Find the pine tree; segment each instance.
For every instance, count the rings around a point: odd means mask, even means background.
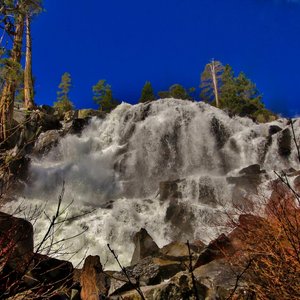
[[[73,109],[74,107],[69,97],[69,93],[72,86],[71,77],[72,76],[68,73],[66,72],[62,75],[61,79],[61,83],[59,85],[59,89],[60,89],[57,93],[58,97],[57,98],[57,102],[54,103],[54,107],[56,108],[60,115],[61,115],[68,111]]]
[[[156,99],[151,83],[147,81],[144,86],[142,90],[140,99],[139,100],[140,103],[144,103],[150,101],[152,101]]]
[[[219,98],[219,90],[221,82],[221,78],[224,71],[224,67],[220,61],[218,61],[212,60],[211,62],[206,65],[204,70],[202,74],[201,75],[201,85],[200,83],[201,92],[200,96],[201,100],[208,102],[213,102],[218,107],[220,107]]]
[[[8,74],[3,85],[0,100],[0,143],[5,140],[10,136],[10,133],[13,122],[13,115],[15,95],[17,84],[13,77],[13,74]],[[23,37],[24,27],[24,13],[26,10],[26,0],[20,0],[15,6],[12,2],[8,5],[2,5],[1,8],[2,9],[0,13],[4,15],[4,20],[6,20],[6,9],[8,9],[14,13],[15,23],[14,21],[13,42],[13,46],[11,52],[10,51],[9,63],[15,67],[13,68],[19,68],[22,52]],[[6,29],[6,23],[5,26]],[[7,31],[9,30],[5,29]]]
[[[178,84],[173,84],[169,89],[169,93],[172,98],[186,100],[190,98],[188,93],[184,87],[182,85]]]
[[[112,90],[110,85],[106,83],[106,80],[99,80],[93,87],[93,94],[94,92],[93,100],[99,105],[99,109],[102,111],[109,112],[112,110],[119,104],[118,101],[113,98]]]

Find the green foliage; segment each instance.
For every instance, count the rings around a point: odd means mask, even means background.
[[[220,96],[221,108],[227,109],[232,113],[242,116],[246,116],[255,117],[258,113],[260,111],[264,110],[264,106],[262,102],[262,96],[257,89],[254,83],[242,72],[235,78],[231,67],[227,65],[224,72],[222,76],[222,85],[220,91]]]
[[[158,95],[160,99],[170,98],[171,97],[169,91],[160,91],[159,90]]]
[[[71,79],[71,75],[67,72],[62,75],[61,82],[59,85],[59,90],[57,93],[58,97],[57,98],[57,102],[54,103],[54,107],[59,113],[61,115],[68,111],[73,109],[74,108],[73,104],[69,98],[69,93],[72,86]]]
[[[111,87],[110,85],[106,83],[106,80],[99,80],[93,87],[93,94],[94,92],[93,100],[99,105],[99,109],[106,112],[109,112],[115,108],[119,103],[116,99],[113,98]]]
[[[170,87],[168,91],[160,91],[159,90],[158,95],[160,99],[168,98],[172,98],[186,100],[190,100],[194,99],[189,94],[194,92],[194,88],[189,89],[189,91],[186,90],[182,85],[178,84],[175,84],[171,86]]]
[[[182,85],[178,84],[173,84],[169,89],[170,96],[176,99],[180,99],[185,100],[190,99],[189,95],[185,88]]]
[[[18,83],[17,84],[21,83],[23,79],[23,71],[21,66],[19,63],[15,62],[8,58],[1,58],[0,61],[0,88],[2,89],[5,82],[9,81],[13,81]]]
[[[147,81],[144,86],[142,90],[140,99],[139,100],[140,103],[144,103],[150,101],[152,101],[156,99],[151,83]]]

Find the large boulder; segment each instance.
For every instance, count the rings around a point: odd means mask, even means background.
[[[33,254],[33,227],[31,223],[23,219],[12,216],[2,212],[0,212],[0,272],[5,266],[12,270],[16,270],[18,272],[25,272],[29,268],[29,264],[32,258]]]
[[[151,256],[158,254],[159,250],[159,248],[152,238],[144,228],[140,228],[142,229],[134,235],[133,239],[135,246],[134,252],[131,261],[131,265],[135,265],[137,263],[142,259],[146,257]]]
[[[46,288],[54,290],[59,288],[63,286],[67,287],[72,285],[73,279],[73,266],[70,262],[48,257],[49,256],[39,254],[35,254],[33,261],[33,268],[30,269],[29,275],[40,283],[42,283],[46,290]]]
[[[160,257],[168,260],[179,261],[189,261],[190,257],[188,248],[187,244],[179,241],[175,241],[168,244],[166,245],[159,250],[159,255]],[[199,254],[204,249],[205,245],[201,241],[197,241],[193,243],[190,243],[190,247],[192,258],[193,259],[195,258],[195,254]]]

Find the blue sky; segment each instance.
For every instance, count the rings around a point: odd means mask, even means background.
[[[52,104],[55,100],[57,88],[62,74],[67,71],[71,73],[74,85],[70,96],[77,108],[86,107],[96,107],[92,99],[92,86],[100,79],[105,79],[112,86],[114,97],[127,102],[136,103],[139,97],[141,89],[146,80],[151,81],[155,91],[164,90],[174,83],[179,83],[187,87],[198,87],[201,73],[206,63],[213,58],[221,61],[225,64],[229,63],[237,73],[243,70],[256,84],[258,88],[264,95],[264,102],[268,108],[286,115],[300,114],[300,100],[298,87],[300,86],[300,1],[290,0],[123,0],[98,0],[44,0],[46,11],[35,19],[33,25],[33,67],[36,80],[36,102]]]

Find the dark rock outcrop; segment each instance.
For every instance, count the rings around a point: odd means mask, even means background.
[[[43,255],[39,254],[34,254],[34,268],[29,272],[33,278],[46,285],[51,286],[52,289],[55,289],[65,285],[70,287],[73,280],[73,267],[71,263],[67,261],[60,260]]]
[[[225,144],[229,138],[230,136],[230,135],[223,124],[222,123],[222,122],[215,117],[213,117],[211,121],[211,131],[213,134],[215,136],[217,149],[221,149]]]
[[[141,229],[141,230],[134,235],[133,240],[135,247],[133,255],[131,261],[131,265],[135,265],[136,264],[142,259],[149,256],[153,256],[157,254],[159,250],[159,248],[152,238],[144,228]]]
[[[282,129],[282,128],[276,125],[270,125],[269,128],[269,135],[273,135],[281,131]]]
[[[288,157],[291,153],[292,142],[292,138],[291,133],[289,128],[287,128],[280,132],[278,139],[278,154],[284,157]]]

